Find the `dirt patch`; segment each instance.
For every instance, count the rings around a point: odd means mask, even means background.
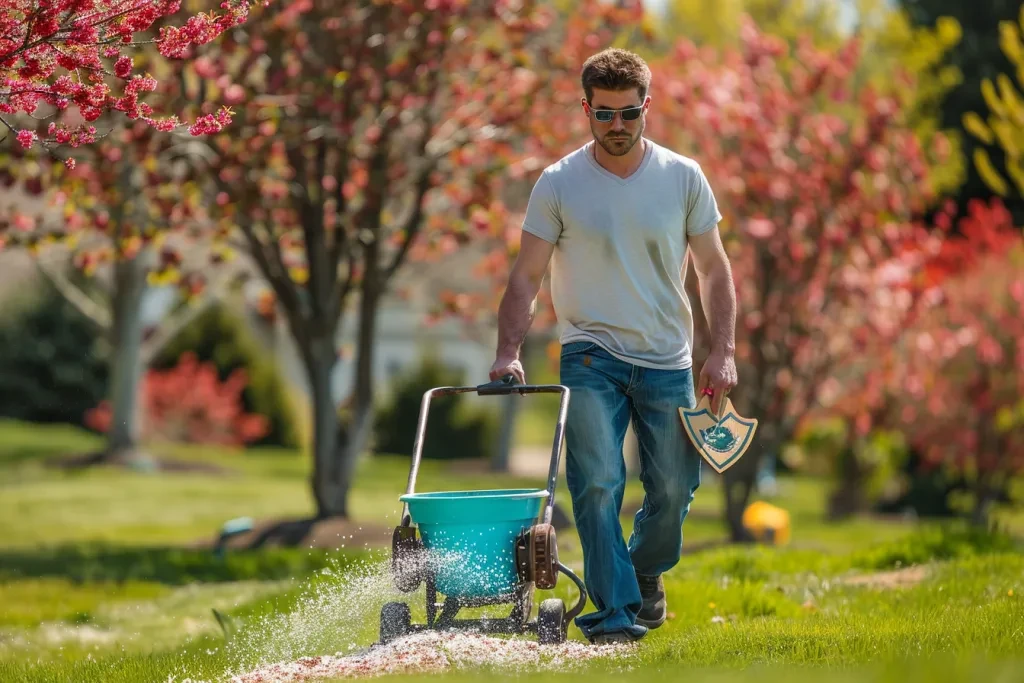
[[[295,547],[328,549],[390,546],[394,527],[362,521],[340,518],[308,519],[271,519],[255,521],[252,529],[229,538],[222,544],[225,549],[250,549],[274,547]],[[218,536],[200,538],[191,547],[209,549],[219,545]]]
[[[897,570],[852,576],[841,580],[842,584],[853,585],[884,589],[890,589],[911,587],[923,581],[928,575],[928,568],[922,565],[917,565]]]

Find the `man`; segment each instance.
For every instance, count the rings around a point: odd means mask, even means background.
[[[698,389],[712,392],[712,409],[719,414],[722,398],[738,383],[734,358],[735,300],[731,269],[716,227],[722,218],[708,181],[695,161],[658,145],[643,136],[649,107],[650,69],[640,57],[625,50],[609,49],[588,58],[581,72],[583,113],[589,118],[593,140],[546,168],[533,188],[524,221],[521,248],[499,308],[498,345],[491,380],[510,374],[526,382],[519,351],[534,318],[537,293],[551,263],[551,288],[561,341],[560,377],[571,392],[566,431],[566,476],[584,556],[584,580],[597,611],[578,616],[576,624],[591,642],[635,641],[665,621],[667,608],[661,575],[678,563],[682,545],[682,524],[700,482],[700,458],[685,435],[677,409],[696,405],[692,368],[694,322],[683,274],[691,253],[710,327],[710,350],[701,371]],[[639,442],[640,477],[646,493],[627,544],[619,520],[626,475],[622,446],[630,420]]]

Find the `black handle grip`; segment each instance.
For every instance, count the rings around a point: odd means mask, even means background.
[[[491,382],[479,385],[476,388],[478,395],[495,395],[510,394],[516,392],[517,381],[511,373]]]

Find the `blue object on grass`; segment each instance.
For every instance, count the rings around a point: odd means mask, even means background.
[[[235,536],[253,530],[253,521],[251,517],[240,517],[225,522],[222,526],[213,550],[215,556],[219,559],[223,559],[226,549],[226,541]]]
[[[252,530],[253,526],[253,521],[251,517],[240,517],[228,521],[223,524],[221,531],[222,536],[228,537]]]

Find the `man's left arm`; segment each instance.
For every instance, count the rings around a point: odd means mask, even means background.
[[[710,332],[710,350],[706,361],[701,369],[698,385],[698,401],[701,393],[708,386],[713,391],[711,407],[714,414],[719,415],[725,395],[735,387],[738,381],[735,359],[735,330],[737,311],[736,297],[730,264],[717,226],[689,238],[689,245],[695,271],[699,282],[701,302]]]
[[[710,332],[700,291],[698,278],[691,253],[688,257],[684,279],[684,290],[690,304],[691,314],[693,324],[692,355],[694,362],[706,360],[710,347]]]

